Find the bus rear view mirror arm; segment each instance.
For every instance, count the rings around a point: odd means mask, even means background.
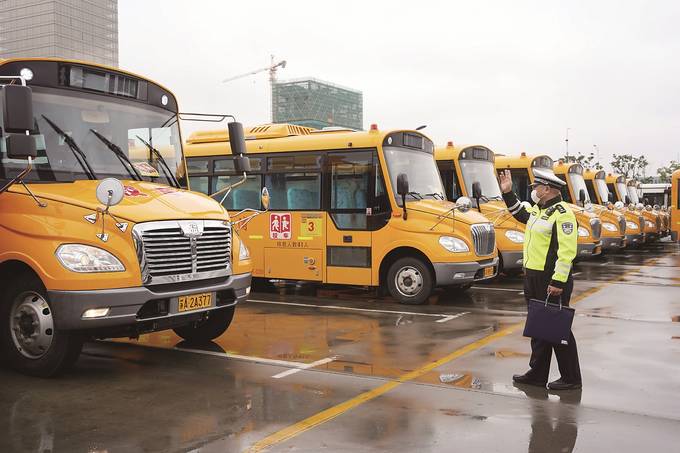
[[[248,216],[237,220],[231,223],[236,225],[237,231],[243,229],[251,220],[260,215],[269,211],[270,201],[270,196],[267,187],[263,187],[261,194],[261,203],[264,209],[260,210],[249,208],[244,209],[235,214],[234,217],[238,217],[243,214],[249,212],[252,214]]]
[[[429,230],[431,231],[440,224],[446,219],[447,219],[449,214],[452,214],[451,221],[452,219],[452,228],[455,224],[455,211],[457,210],[464,213],[470,210],[472,204],[471,200],[467,197],[458,197],[453,207],[443,214],[439,215],[437,221]]]
[[[406,195],[410,194],[409,193],[409,187],[408,176],[404,173],[400,173],[397,177],[397,193],[401,196],[403,211],[403,219],[407,220]]]

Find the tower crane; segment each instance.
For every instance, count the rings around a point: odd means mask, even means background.
[[[273,96],[273,87],[276,80],[277,71],[279,68],[284,69],[287,63],[285,59],[275,63],[274,56],[275,55],[271,55],[271,63],[269,66],[251,71],[231,77],[222,80],[222,83],[226,83],[235,80],[267,71],[269,72],[270,92],[270,96]],[[271,119],[273,122],[273,111],[274,110],[270,109]],[[270,98],[270,108],[272,103]]]

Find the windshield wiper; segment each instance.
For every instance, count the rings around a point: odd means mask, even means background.
[[[432,197],[443,201],[446,198],[440,193],[436,193],[432,192],[434,193],[430,193],[423,195],[426,196],[432,196]]]
[[[42,117],[48,124],[64,141],[68,145],[77,161],[87,175],[89,179],[93,180],[97,179],[96,175],[88,162],[85,154],[76,143],[71,136],[67,134],[46,116],[41,114]]]
[[[501,200],[503,199],[502,196],[490,196],[492,197],[487,197],[488,200]]]
[[[89,130],[94,133],[97,138],[101,141],[116,155],[123,166],[128,172],[133,179],[141,181],[144,180],[127,156],[122,150],[119,146],[113,143],[94,129]]]
[[[155,148],[148,142],[142,138],[138,135],[136,135],[137,140],[138,139],[154,154],[161,164],[161,167],[166,175],[166,177],[175,187],[180,188],[180,184],[172,173],[167,163],[159,151]]]
[[[409,195],[416,199],[421,200],[423,199],[423,197],[420,193],[412,191],[413,192],[408,192],[407,195]]]

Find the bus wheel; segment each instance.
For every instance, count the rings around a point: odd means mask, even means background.
[[[194,323],[185,326],[179,327],[173,329],[175,333],[186,341],[198,343],[202,343],[211,341],[223,334],[229,327],[233,319],[235,311],[235,306],[212,311],[207,319]]]
[[[66,370],[74,364],[82,350],[83,338],[76,334],[55,330],[51,307],[43,285],[37,277],[30,275],[25,275],[10,281],[0,297],[0,321],[10,329],[0,329],[0,352],[12,368],[25,374],[40,377],[52,377]]]
[[[396,299],[399,303],[416,305],[425,303],[432,292],[434,279],[430,270],[426,264],[420,259],[411,257],[397,259],[390,267],[387,273],[387,285],[391,296]]]

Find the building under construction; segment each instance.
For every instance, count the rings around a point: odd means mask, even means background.
[[[311,78],[272,82],[272,118],[274,123],[290,123],[320,129],[326,127],[344,127],[359,130],[363,129],[363,95],[361,91],[348,88]]]

